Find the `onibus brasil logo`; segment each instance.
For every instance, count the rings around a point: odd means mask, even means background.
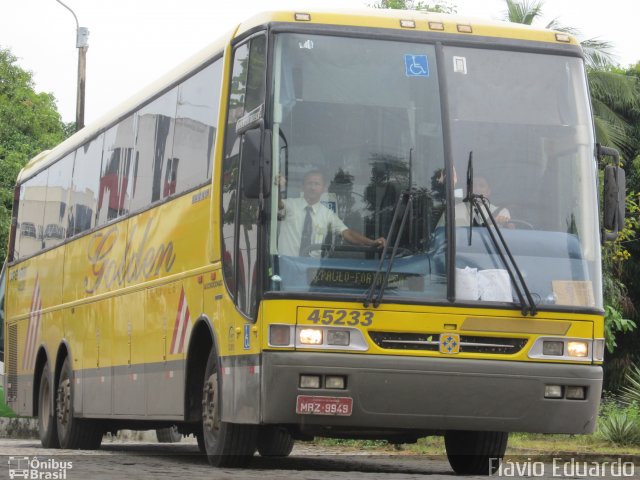
[[[67,479],[67,471],[73,468],[73,461],[62,461],[54,459],[40,459],[36,457],[31,458],[26,456],[11,456],[8,458],[9,472],[9,479],[16,479],[53,480],[63,480]]]

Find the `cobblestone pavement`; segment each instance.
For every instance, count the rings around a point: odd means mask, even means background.
[[[405,453],[352,451],[307,445],[296,445],[290,457],[282,459],[267,459],[256,456],[247,469],[216,469],[209,466],[204,456],[200,455],[194,439],[188,438],[177,444],[163,444],[144,442],[112,442],[105,440],[99,451],[46,450],[42,448],[37,440],[0,439],[0,479],[13,478],[76,480],[127,480],[150,479],[154,480],[204,478],[216,480],[226,479],[241,480],[351,480],[355,478],[378,480],[436,480],[456,478],[444,457],[409,456]],[[544,463],[520,458],[506,464],[502,477],[517,478],[527,477],[548,479],[557,478],[640,478],[640,467],[632,465],[618,472],[600,464],[598,471],[587,469],[593,465],[577,463],[577,470],[562,471],[566,464],[556,469],[550,461]]]
[[[306,480],[352,479],[356,476],[362,478],[394,480],[424,479],[427,474],[429,479],[452,478],[453,474],[445,458],[429,460],[423,457],[408,457],[401,455],[374,455],[364,452],[344,452],[339,449],[311,447],[306,445],[296,446],[290,457],[283,459],[267,459],[256,456],[247,469],[216,469],[209,466],[204,456],[200,455],[195,440],[188,438],[177,444],[166,444],[135,442],[104,442],[100,450],[92,451],[49,450],[41,448],[38,440],[20,440],[0,439],[0,479],[9,478],[9,468],[19,466],[18,461],[27,457],[28,468],[42,465],[38,470],[51,473],[60,471],[71,462],[71,468],[66,468],[66,480],[151,479],[155,480],[197,478],[217,479]],[[37,465],[32,462],[37,456]]]

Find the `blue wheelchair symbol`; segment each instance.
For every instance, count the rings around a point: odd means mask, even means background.
[[[245,324],[244,327],[244,349],[246,350],[250,349],[250,328],[251,328],[250,324]]]
[[[408,77],[429,77],[429,72],[428,59],[426,55],[419,55],[405,54],[405,72]]]

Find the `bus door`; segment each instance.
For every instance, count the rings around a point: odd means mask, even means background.
[[[258,329],[256,325],[258,308],[258,257],[260,237],[258,220],[260,207],[259,200],[243,188],[243,176],[250,175],[259,159],[248,154],[247,138],[264,132],[263,118],[265,101],[266,71],[266,34],[259,33],[236,45],[233,52],[232,72],[229,96],[222,178],[223,185],[222,254],[224,278],[232,299],[223,309],[220,331],[224,337],[218,341],[223,369],[222,395],[224,404],[223,421],[252,422],[258,420],[259,390],[259,355]]]

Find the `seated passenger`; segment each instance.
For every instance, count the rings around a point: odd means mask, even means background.
[[[480,176],[476,176],[473,183],[474,183],[473,189],[475,194],[481,195],[489,201],[489,209],[497,224],[501,226],[506,226],[509,222],[511,218],[509,210],[506,208],[496,206],[490,203],[491,188],[486,178]],[[474,215],[474,225],[483,225],[482,218],[479,213],[475,212]],[[465,213],[466,217],[463,222],[466,220],[466,224],[469,225],[468,209],[465,209]],[[456,209],[456,223],[459,224],[458,216],[458,212]],[[486,217],[486,211],[484,212]]]
[[[484,196],[489,202],[489,209],[498,225],[507,227],[511,218],[510,213],[508,209],[491,204],[489,199],[491,192],[490,186],[486,178],[477,175],[474,179],[474,185],[473,190],[475,194]],[[469,202],[465,202],[460,198],[455,198],[455,216],[456,226],[468,226],[470,222],[469,214],[470,208]],[[479,226],[483,225],[482,216],[476,210],[473,215],[473,226]],[[437,173],[437,181],[444,186],[445,180],[445,175],[443,169]],[[445,221],[444,212],[438,222],[438,226],[444,226]],[[454,166],[453,171],[454,188],[457,182],[457,174]],[[486,211],[483,211],[486,217]]]

